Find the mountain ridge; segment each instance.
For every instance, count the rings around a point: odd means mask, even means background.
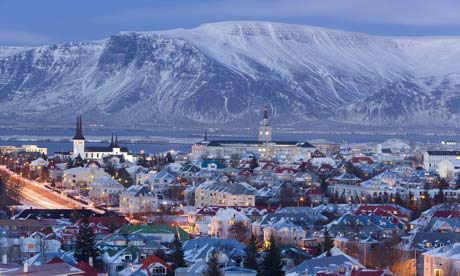
[[[83,113],[91,122],[149,126],[174,124],[178,126],[203,125],[253,125],[258,122],[263,104],[269,101],[272,115],[277,123],[304,125],[313,120],[324,119],[361,125],[386,125],[405,126],[418,125],[422,122],[441,124],[447,126],[458,126],[458,109],[447,107],[448,101],[457,101],[456,92],[459,85],[450,76],[460,73],[460,38],[389,38],[322,28],[269,22],[238,21],[205,24],[193,29],[177,29],[166,31],[138,32],[121,32],[106,39],[90,42],[73,42],[55,45],[9,49],[0,46],[0,119],[22,123],[39,123],[48,124],[56,120],[57,113],[60,121],[71,122],[77,113]],[[403,97],[410,85],[418,86],[416,95],[426,94],[442,112],[432,111],[422,114],[427,104],[423,100],[411,102],[415,97]],[[436,82],[418,87],[420,79],[452,80],[443,86]],[[388,100],[390,93],[392,98],[401,96],[401,102]],[[398,86],[402,82],[408,86]]]

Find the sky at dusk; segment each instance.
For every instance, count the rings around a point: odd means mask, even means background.
[[[460,1],[456,0],[306,0],[166,0],[142,0],[130,1],[108,0],[80,0],[76,1],[54,0],[0,0],[0,45],[36,45],[74,41],[102,39],[121,31],[139,31],[162,30],[177,28],[193,28],[205,23],[223,21],[246,20],[259,20],[318,26],[385,36],[460,36]]]

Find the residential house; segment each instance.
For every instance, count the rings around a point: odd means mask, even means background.
[[[433,249],[422,254],[424,259],[423,268],[423,276],[443,276],[460,275],[460,243],[455,243],[448,245]]]
[[[242,238],[240,237],[236,237],[231,231],[232,226],[239,224],[242,227],[247,227],[247,233],[249,233],[249,225],[251,221],[245,214],[232,208],[228,208],[224,209],[222,208],[217,211],[215,215],[210,219],[209,235],[224,239],[232,237],[233,238]],[[239,233],[238,231],[237,235],[244,235],[244,233]]]

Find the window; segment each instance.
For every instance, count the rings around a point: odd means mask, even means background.
[[[152,269],[152,274],[166,274],[166,270],[165,267],[159,265],[155,265]]]

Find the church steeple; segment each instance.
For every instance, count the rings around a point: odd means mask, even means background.
[[[259,133],[259,141],[267,143],[271,141],[272,137],[272,128],[270,125],[270,123],[268,117],[268,106],[266,103],[264,106],[263,120],[261,122],[260,120]]]
[[[111,136],[111,140],[110,147],[112,148],[114,145],[114,137],[113,132]]]
[[[73,138],[75,140],[85,140],[85,139],[83,135],[82,122],[82,118],[80,114],[79,116],[77,116],[76,130],[75,135]]]
[[[76,130],[75,135],[73,138],[73,155],[74,157],[79,156],[83,158],[85,158],[85,139],[83,135],[82,122],[82,118],[80,114],[79,116],[77,116]]]
[[[118,147],[117,148],[119,147],[118,140],[118,136],[116,133],[115,138],[114,147]]]
[[[263,119],[268,119],[268,106],[269,105],[265,104],[264,109],[264,114]]]

